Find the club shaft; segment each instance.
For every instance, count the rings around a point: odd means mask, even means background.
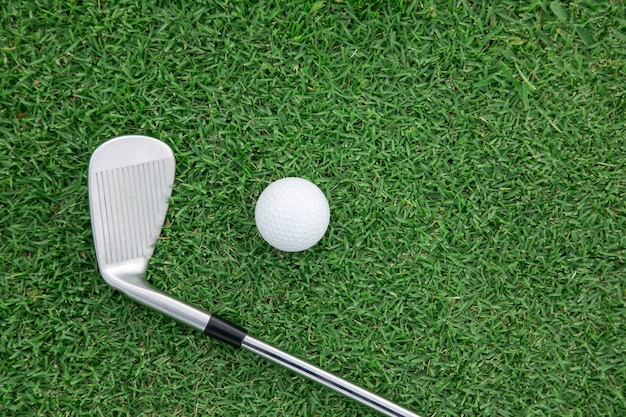
[[[233,335],[241,341],[240,346],[289,369],[376,410],[386,415],[396,417],[420,417],[410,411],[330,373],[245,334],[246,331]],[[208,312],[191,306],[152,287],[144,282],[143,285],[136,285],[125,289],[126,294],[143,304],[199,330],[206,329],[207,324],[217,319],[223,321],[218,316],[212,315]],[[225,333],[230,334],[241,329],[224,320],[226,328]],[[230,342],[219,336],[222,341],[236,345],[237,343]],[[215,337],[215,333],[210,336]]]
[[[265,343],[245,334],[244,330],[206,311],[197,308],[164,293],[140,279],[130,285],[128,281],[118,287],[131,298],[162,313],[199,330],[203,330],[213,338],[217,335],[207,333],[207,323],[211,323],[217,319],[226,326],[225,333],[230,335],[239,340],[234,342],[226,340],[222,337],[217,338],[231,344],[242,347],[291,370],[372,408],[386,415],[396,417],[419,417],[418,415],[362,388]]]
[[[252,337],[246,336],[243,340],[241,347],[253,352],[269,360],[279,364],[299,374],[317,382],[342,394],[376,410],[386,415],[396,417],[419,417],[418,415],[347,381],[284,352]]]
[[[284,352],[274,347],[245,334],[245,331],[225,321],[227,327],[225,333],[239,339],[241,344],[218,337],[217,338],[228,343],[244,348],[262,357],[267,359],[338,392],[388,416],[399,417],[419,417],[418,415],[400,406],[332,374]],[[132,285],[122,286],[122,290],[130,297],[142,304],[192,327],[207,333],[207,324],[220,318],[206,311],[192,306],[178,299],[168,295],[142,281],[138,281]],[[244,332],[233,334],[239,330]],[[210,336],[216,337],[215,333]]]

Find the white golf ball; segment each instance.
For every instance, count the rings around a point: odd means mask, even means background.
[[[313,183],[302,178],[291,177],[281,179],[272,183],[262,192],[257,201],[255,211],[256,226],[264,240],[272,246],[286,252],[296,252],[305,250],[313,246],[322,238],[326,231],[330,220],[330,211],[328,202],[322,191]]]

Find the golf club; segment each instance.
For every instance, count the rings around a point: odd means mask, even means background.
[[[136,301],[201,331],[209,336],[237,347],[242,347],[334,390],[389,416],[419,417],[410,411],[280,350],[247,335],[247,331],[213,314],[185,303],[151,286],[146,279],[147,267],[165,219],[175,175],[175,158],[169,146],[159,140],[144,136],[130,135],[113,138],[99,146],[93,153],[90,161],[88,178],[89,200],[94,241],[99,269],[105,281],[111,286]]]

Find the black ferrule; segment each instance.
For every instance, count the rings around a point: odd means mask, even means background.
[[[205,334],[213,338],[229,344],[236,347],[240,347],[247,333],[245,329],[241,328],[230,322],[215,315],[211,315],[208,323],[204,331]]]

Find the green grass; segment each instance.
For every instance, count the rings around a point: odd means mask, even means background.
[[[135,132],[160,138],[175,149],[177,176],[167,221],[149,271],[151,281],[170,293],[247,326],[252,334],[426,416],[626,416],[626,87],[626,14],[623,2],[502,2],[498,7],[464,1],[434,2],[201,2],[91,1],[7,1],[0,6],[0,412],[8,416],[157,416],[246,415],[359,416],[376,414],[337,394],[244,352],[223,345],[134,303],[105,285],[99,275],[91,238],[86,181],[87,164],[94,147],[112,137]],[[317,183],[330,199],[332,218],[327,235],[315,248],[299,254],[280,253],[265,244],[255,231],[253,215],[255,199],[269,182],[285,176],[303,176]]]

